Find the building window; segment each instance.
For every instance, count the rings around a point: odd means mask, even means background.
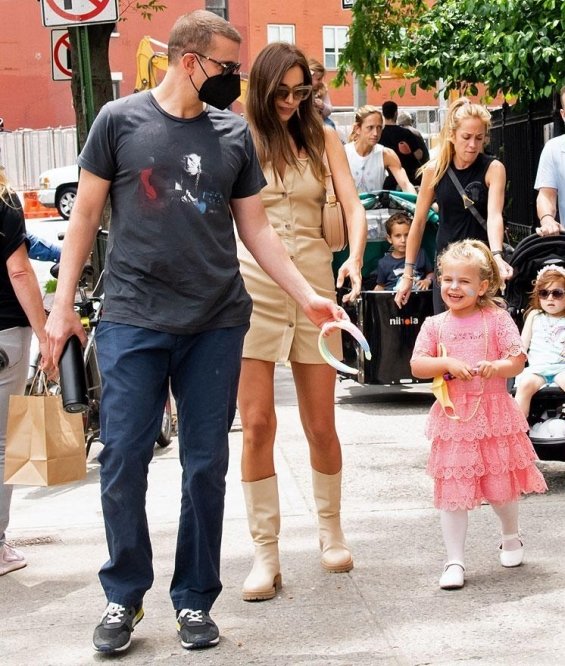
[[[268,24],[267,29],[267,43],[280,42],[286,42],[291,44],[295,43],[295,25],[275,24]]]
[[[205,9],[216,14],[224,19],[228,20],[228,9],[227,5],[229,0],[206,0],[205,5]]]
[[[347,40],[347,32],[348,28],[344,26],[323,26],[324,65],[326,69],[335,70],[337,67],[339,56],[345,47]]]

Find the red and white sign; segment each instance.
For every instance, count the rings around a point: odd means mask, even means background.
[[[115,22],[118,18],[118,0],[41,0],[43,26],[48,27],[73,26],[85,24]]]
[[[51,30],[52,62],[52,77],[54,81],[69,81],[72,77],[72,73],[70,53],[70,40],[68,30],[61,29]]]

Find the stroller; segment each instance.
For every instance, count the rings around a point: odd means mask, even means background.
[[[516,246],[509,263],[514,268],[514,277],[508,282],[506,296],[509,312],[521,330],[524,320],[524,315],[533,283],[539,270],[544,266],[554,264],[565,267],[565,233],[558,236],[540,237],[534,233],[520,241]],[[530,438],[540,459],[565,461],[565,398],[563,391],[554,384],[542,388],[532,399],[528,420],[531,426]]]
[[[355,380],[362,384],[396,385],[417,383],[424,381],[411,376],[410,360],[417,335],[425,318],[433,313],[432,291],[414,292],[407,305],[401,311],[396,305],[393,291],[373,291],[368,279],[371,272],[376,269],[379,260],[388,250],[385,225],[387,219],[396,212],[405,212],[412,219],[415,208],[415,195],[402,192],[376,191],[359,194],[366,211],[367,225],[367,243],[363,261],[363,290],[355,303],[348,303],[344,306],[353,323],[359,326],[371,347],[372,355],[371,360],[366,359],[362,350],[358,349],[348,335],[343,337],[344,362],[358,370]],[[434,256],[437,225],[437,214],[430,209],[422,244],[431,261]],[[347,256],[347,250],[334,255],[334,274]]]

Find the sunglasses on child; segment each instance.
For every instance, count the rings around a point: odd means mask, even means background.
[[[290,94],[294,99],[301,101],[305,100],[311,95],[312,91],[312,85],[302,85],[291,88],[287,86],[281,85],[275,90],[274,95],[276,99],[281,100],[286,100]]]
[[[556,289],[550,290],[544,289],[540,289],[538,292],[539,297],[542,299],[548,299],[550,296],[557,300],[561,300],[565,295],[565,289]]]

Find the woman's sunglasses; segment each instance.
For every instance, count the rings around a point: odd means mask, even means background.
[[[551,296],[557,300],[561,300],[565,295],[565,289],[556,289],[550,290],[544,289],[540,289],[538,292],[539,297],[542,299],[547,299]]]
[[[287,86],[281,85],[275,90],[274,94],[275,98],[279,100],[283,100],[287,99],[289,95],[292,95],[293,99],[303,101],[307,99],[311,95],[312,91],[312,85],[302,85],[291,88]]]

